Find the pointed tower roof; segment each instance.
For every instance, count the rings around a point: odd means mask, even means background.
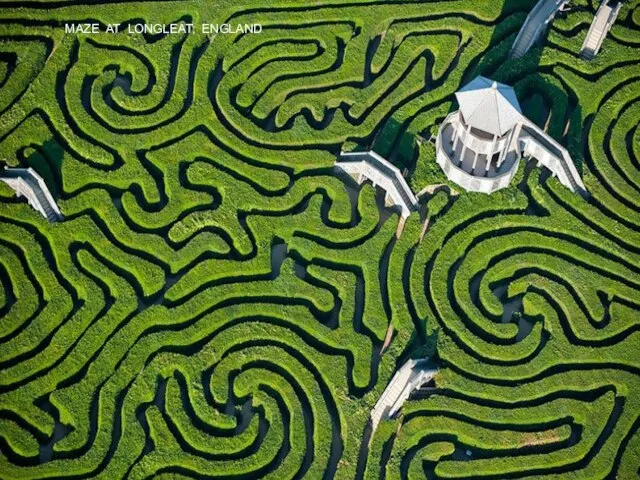
[[[475,128],[491,134],[502,136],[517,124],[522,116],[521,109],[513,88],[507,85],[496,82],[479,75],[455,94],[465,122]]]

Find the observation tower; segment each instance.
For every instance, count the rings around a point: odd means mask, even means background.
[[[469,191],[490,193],[508,186],[517,170],[521,157],[536,158],[538,162],[550,169],[560,182],[575,192],[587,192],[567,150],[523,115],[513,87],[479,76],[455,93],[460,109],[448,115],[439,130],[436,141],[437,161],[449,179]]]

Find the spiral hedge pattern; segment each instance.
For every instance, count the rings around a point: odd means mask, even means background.
[[[627,0],[597,59],[588,63],[576,58],[598,2],[579,0],[555,21],[544,44],[520,60],[508,60],[508,50],[534,1],[399,1],[301,2],[169,1],[34,0],[4,2],[0,7],[0,157],[8,166],[31,165],[46,178],[66,221],[51,225],[0,182],[0,478],[481,478],[638,478],[640,457],[640,0]],[[393,132],[387,144],[393,156],[407,135],[427,138],[452,107],[453,92],[478,73],[514,85],[529,117],[540,122],[573,153],[591,196],[585,201],[528,162],[510,188],[492,195],[454,194],[445,187],[423,197],[423,213],[410,216],[401,236],[396,238],[397,217],[369,184],[360,188],[331,169],[343,144],[371,144],[382,131]],[[424,389],[406,403],[398,419],[383,421],[369,440],[368,414],[396,369],[410,356],[436,355],[440,366],[434,388]],[[146,22],[262,24],[261,34],[128,34],[125,27]],[[416,191],[437,174],[430,145],[417,146]],[[119,34],[64,34],[65,23],[121,24]],[[380,355],[389,324],[395,328],[390,348]],[[420,242],[426,212],[431,226]]]

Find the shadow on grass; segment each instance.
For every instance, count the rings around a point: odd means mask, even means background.
[[[31,167],[43,178],[54,198],[58,199],[62,191],[62,163],[65,151],[54,139],[50,139],[40,146],[33,146],[31,155],[30,153],[25,161],[26,163],[25,167]]]
[[[384,125],[375,138],[372,147],[373,150],[384,158],[388,160],[403,172],[406,169],[413,170],[417,156],[415,155],[416,137],[408,132],[399,121],[392,117]]]

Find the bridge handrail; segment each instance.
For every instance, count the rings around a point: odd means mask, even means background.
[[[580,193],[586,192],[586,189],[572,159],[567,150],[554,139],[547,134],[534,123],[524,116],[524,130],[537,142],[539,147],[545,149],[552,155],[559,159],[561,164],[565,170],[568,179],[575,183]],[[555,152],[545,146],[545,142],[555,149]]]
[[[10,168],[5,166],[2,173],[2,176],[21,179],[26,185],[28,185],[44,209],[50,208],[59,219],[62,219],[63,217],[55,201],[42,177],[31,167],[25,168]]]
[[[374,151],[369,151],[365,152],[340,152],[340,163],[358,162],[359,161],[364,162],[381,173],[384,177],[388,179],[397,191],[406,207],[410,210],[414,208],[418,205],[418,201],[406,182],[399,169],[390,163]],[[341,160],[350,158],[358,160]]]
[[[544,6],[546,0],[539,0],[531,11],[527,16],[523,25],[518,33],[510,51],[510,55],[512,55],[521,39],[527,29],[527,25],[530,24],[535,17]],[[530,42],[523,51],[528,51],[538,38],[541,30],[546,27],[550,20],[556,13],[558,9],[562,7],[569,0],[555,0],[559,7],[546,17],[544,22],[539,23],[535,28]]]
[[[608,18],[598,39],[596,48],[592,50],[594,56],[598,53],[607,35],[616,19],[622,5],[619,1],[613,9],[609,5],[609,0],[603,0],[601,3],[591,24],[581,48],[580,53],[582,54],[586,51],[591,49],[587,47],[590,39],[594,32],[598,20],[600,16],[606,14]]]

